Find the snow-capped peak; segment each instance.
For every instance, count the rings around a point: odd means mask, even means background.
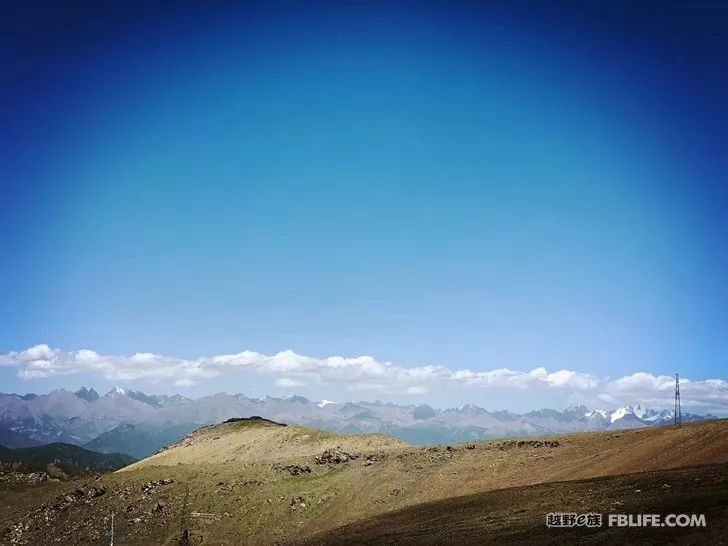
[[[336,402],[328,400],[321,400],[316,403],[316,404],[319,408],[323,408],[328,405],[336,404]]]
[[[584,413],[585,417],[590,418],[599,416],[603,418],[607,418],[607,411],[602,409],[600,410],[591,410]]]
[[[635,416],[641,419],[645,417],[647,415],[648,411],[648,410],[639,404],[638,403],[636,407],[634,407],[633,412]]]
[[[307,404],[309,401],[308,399],[302,396],[291,394],[284,396],[283,399],[284,400],[288,402],[295,402]]]
[[[653,422],[661,420],[669,420],[673,419],[674,415],[673,410],[663,410],[659,412],[653,411],[649,416],[643,417],[643,421],[649,422]]]
[[[115,386],[104,396],[111,398],[116,398],[126,396],[126,390],[121,388],[117,386]]]
[[[641,404],[637,404],[636,406],[628,405],[619,408],[611,413],[610,420],[613,423],[618,420],[623,418],[628,415],[632,415],[638,419],[643,421],[660,419],[664,417],[664,411],[660,412],[646,407]]]
[[[627,405],[619,408],[610,414],[610,421],[613,423],[629,414],[634,414],[634,410],[631,406]]]

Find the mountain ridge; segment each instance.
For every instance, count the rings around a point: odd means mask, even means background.
[[[546,408],[521,414],[505,410],[491,411],[473,404],[443,409],[424,404],[399,405],[391,403],[359,401],[338,403],[327,400],[313,401],[298,395],[275,397],[250,398],[242,394],[218,393],[193,399],[177,395],[157,395],[115,387],[101,397],[93,388],[82,387],[75,392],[59,389],[40,395],[0,394],[0,426],[38,443],[62,442],[88,446],[101,451],[121,451],[143,457],[178,439],[174,435],[234,417],[258,415],[277,421],[321,428],[334,432],[355,433],[377,432],[391,435],[416,445],[459,442],[508,437],[648,427],[673,423],[673,411],[647,408],[640,404],[604,409],[591,409],[583,405],[570,406],[562,410]],[[683,413],[683,422],[711,420],[715,416]]]

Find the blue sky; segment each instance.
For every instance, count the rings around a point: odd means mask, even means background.
[[[18,352],[41,343],[65,351],[90,349],[104,355],[147,353],[190,359],[250,350],[270,356],[287,349],[318,358],[367,355],[408,369],[432,365],[477,372],[503,368],[525,372],[541,367],[612,379],[642,371],[659,377],[678,371],[694,380],[724,379],[728,321],[728,226],[726,185],[728,9],[667,2],[584,7],[581,3],[466,3],[309,4],[147,3],[132,9],[121,2],[10,3],[3,8],[2,125],[0,129],[0,352]],[[114,379],[87,370],[32,379],[21,378],[15,365],[0,367],[3,391],[47,390],[56,386],[110,385]],[[221,375],[188,387],[197,394],[212,390],[284,392],[268,374]],[[420,398],[443,402],[482,402],[482,390],[421,393]],[[301,381],[301,392],[333,397],[336,386]],[[162,379],[152,387],[136,378],[130,382],[154,391],[182,388]],[[552,403],[550,390],[533,402]]]

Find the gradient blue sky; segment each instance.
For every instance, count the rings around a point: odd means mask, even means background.
[[[316,357],[369,355],[407,367],[434,364],[477,371],[503,367],[526,371],[539,366],[611,377],[642,371],[658,375],[679,372],[694,379],[725,378],[728,343],[728,149],[728,7],[681,2],[315,3],[159,2],[3,2],[1,18],[0,229],[0,351],[19,351],[37,344],[125,355],[140,351],[191,358],[249,349],[270,355],[287,348]],[[107,385],[90,374],[21,381],[12,367],[0,369],[1,391],[46,390],[54,386]],[[276,390],[263,380],[238,377],[214,385],[230,391]]]

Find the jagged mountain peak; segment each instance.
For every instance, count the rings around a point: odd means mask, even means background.
[[[110,391],[105,394],[106,399],[107,398],[116,398],[123,397],[127,395],[127,391],[124,389],[118,386],[114,386]]]
[[[126,398],[135,400],[154,407],[161,407],[169,397],[165,396],[149,395],[141,391],[136,391],[115,386],[103,397],[107,399],[121,399]]]
[[[94,402],[100,398],[99,394],[93,387],[89,388],[83,386],[74,393],[76,396],[89,402]]]
[[[488,413],[485,409],[479,406],[472,404],[468,403],[449,410],[447,410],[456,413],[470,415],[482,415]]]
[[[635,418],[642,421],[648,421],[663,420],[671,417],[672,415],[671,410],[657,410],[649,408],[640,403],[633,405],[625,405],[620,407],[613,411],[609,412],[609,420],[613,423],[621,419],[631,419]]]

